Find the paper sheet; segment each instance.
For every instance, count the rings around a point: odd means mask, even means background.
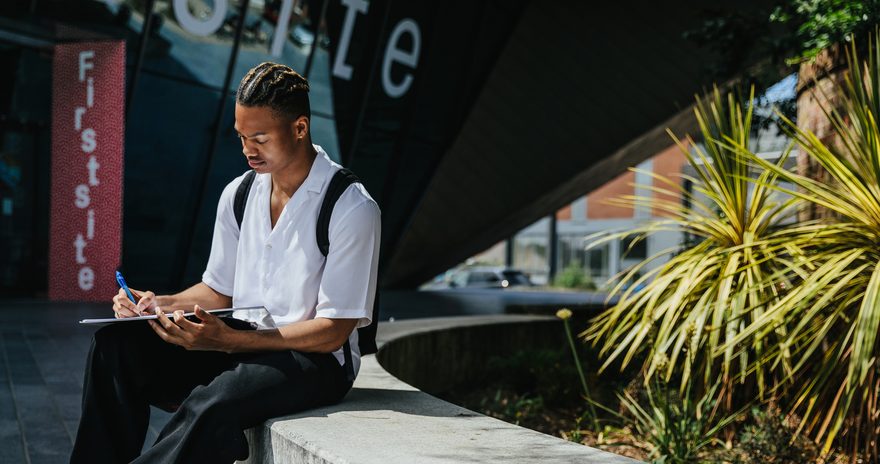
[[[236,316],[240,315],[244,316],[253,312],[260,312],[257,314],[268,313],[264,307],[244,307],[242,308],[227,308],[208,310],[206,311],[219,317],[229,316],[235,314]],[[78,322],[81,324],[98,324],[152,320],[158,319],[156,314],[124,318],[106,318],[84,319]],[[194,312],[185,312],[184,317],[194,316]],[[166,312],[167,317],[172,317],[172,313]],[[242,319],[248,320],[243,317]]]

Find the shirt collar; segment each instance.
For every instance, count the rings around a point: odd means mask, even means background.
[[[312,193],[320,194],[328,183],[328,179],[332,176],[332,162],[327,154],[321,146],[312,144],[317,152],[315,159],[306,178],[300,188]],[[265,184],[266,188],[271,188],[270,174],[265,175]]]
[[[317,152],[317,155],[312,165],[309,173],[303,185],[307,191],[321,194],[326,184],[331,165],[328,156],[321,146],[312,144]]]

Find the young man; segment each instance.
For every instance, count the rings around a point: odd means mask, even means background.
[[[158,321],[109,324],[96,332],[89,357],[84,386],[83,412],[71,460],[75,463],[147,462],[178,463],[227,463],[248,457],[248,446],[243,431],[270,418],[341,400],[351,387],[351,374],[359,369],[357,329],[370,323],[375,292],[380,233],[380,212],[377,205],[360,183],[350,185],[335,204],[329,225],[329,251],[325,258],[316,242],[316,222],[321,203],[333,174],[340,169],[319,146],[311,144],[308,82],[288,66],[263,62],[243,77],[236,96],[235,127],[249,165],[256,174],[247,198],[240,229],[234,214],[234,196],[246,173],[229,183],[220,197],[210,257],[202,282],[177,294],[158,296],[149,291],[137,293],[137,305],[129,300],[121,289],[112,307],[119,319],[154,312]],[[277,329],[254,331],[247,323],[215,317],[203,309],[234,307],[264,306],[272,316]],[[149,405],[180,405],[150,450],[139,456],[149,423]],[[196,322],[182,317],[183,310],[196,310]],[[348,341],[352,354],[345,357],[342,346]]]

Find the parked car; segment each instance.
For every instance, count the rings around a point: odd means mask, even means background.
[[[488,288],[506,288],[520,286],[532,286],[533,284],[527,275],[519,270],[500,267],[475,267],[462,269],[454,273],[449,283],[449,287]]]

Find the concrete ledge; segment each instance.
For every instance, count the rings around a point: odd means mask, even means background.
[[[275,419],[246,432],[251,446],[251,454],[246,464],[266,463],[353,464],[498,462],[531,463],[633,463],[631,459],[570,442],[488,417],[441,400],[397,379],[381,366],[374,355],[363,357],[360,373],[352,390],[340,404]],[[426,319],[380,324],[380,354],[388,342],[435,331],[487,325],[547,321],[546,317],[536,316],[501,316]],[[431,364],[432,359],[408,359],[409,363]]]

